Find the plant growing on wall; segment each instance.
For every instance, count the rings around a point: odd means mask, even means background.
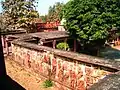
[[[56,47],[58,48],[56,49],[67,50],[65,51],[69,50],[69,45],[67,43],[63,42],[62,43],[58,43]]]
[[[51,87],[53,86],[53,82],[50,80],[46,80],[43,85],[45,89],[46,88]]]

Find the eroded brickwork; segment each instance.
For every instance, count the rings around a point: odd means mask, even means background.
[[[57,84],[60,89],[61,90],[69,90],[65,86],[69,87],[74,90],[85,90],[95,83],[99,81],[98,80],[103,78],[104,77],[108,74],[110,74],[110,72],[100,69],[100,67],[94,67],[93,65],[89,65],[84,63],[82,63],[79,61],[74,60],[72,59],[68,59],[60,56],[54,55],[54,53],[47,51],[37,51],[29,49],[15,45],[12,45],[12,51],[15,61],[19,62],[20,64],[24,66],[28,69],[35,71],[35,72],[47,77],[49,77],[54,80],[62,84],[55,83]]]

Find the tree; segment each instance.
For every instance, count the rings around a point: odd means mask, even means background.
[[[38,12],[35,10],[35,4],[34,6],[35,0],[6,0],[2,2],[2,6],[3,10],[2,15],[7,17],[6,20],[8,22],[3,22],[4,24],[8,26],[8,28],[13,29],[22,27],[26,28],[28,32],[29,32],[29,31],[31,28],[32,23],[33,19],[39,16]]]
[[[0,32],[6,32],[7,30],[7,28],[10,23],[10,20],[9,22],[10,19],[6,16],[8,15],[3,14],[5,15],[1,14],[0,15]]]
[[[60,20],[60,16],[59,16],[62,9],[64,5],[63,3],[58,2],[56,3],[55,4],[55,5],[49,7],[47,18],[48,21],[55,21]]]
[[[90,46],[94,47],[95,46],[99,46],[103,45],[108,38],[109,32],[113,27],[117,28],[117,31],[120,27],[120,0],[70,0],[64,7],[62,14],[63,14],[63,18],[65,18],[66,19],[65,26],[67,29],[71,37],[75,38],[79,41],[80,41],[81,46],[87,47],[85,46]]]
[[[44,15],[40,16],[40,17],[43,23],[45,23],[47,20],[47,15]]]

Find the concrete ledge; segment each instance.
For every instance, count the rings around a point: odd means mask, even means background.
[[[112,74],[107,76],[103,79],[102,79],[97,83],[92,86],[90,86],[92,87],[87,90],[120,90],[120,74]]]

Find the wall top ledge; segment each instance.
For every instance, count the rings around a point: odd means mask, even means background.
[[[69,58],[70,59],[79,61],[85,63],[95,65],[104,67],[112,69],[118,71],[120,70],[120,62],[119,62],[112,60],[105,59],[92,56],[83,54],[80,54],[72,52],[64,51],[56,49],[51,48],[49,47],[43,46],[39,46],[39,45],[26,42],[25,42],[21,40],[16,40],[11,43],[14,45],[15,45],[26,48],[38,51],[49,51],[54,54],[60,56],[64,57],[65,58]]]

